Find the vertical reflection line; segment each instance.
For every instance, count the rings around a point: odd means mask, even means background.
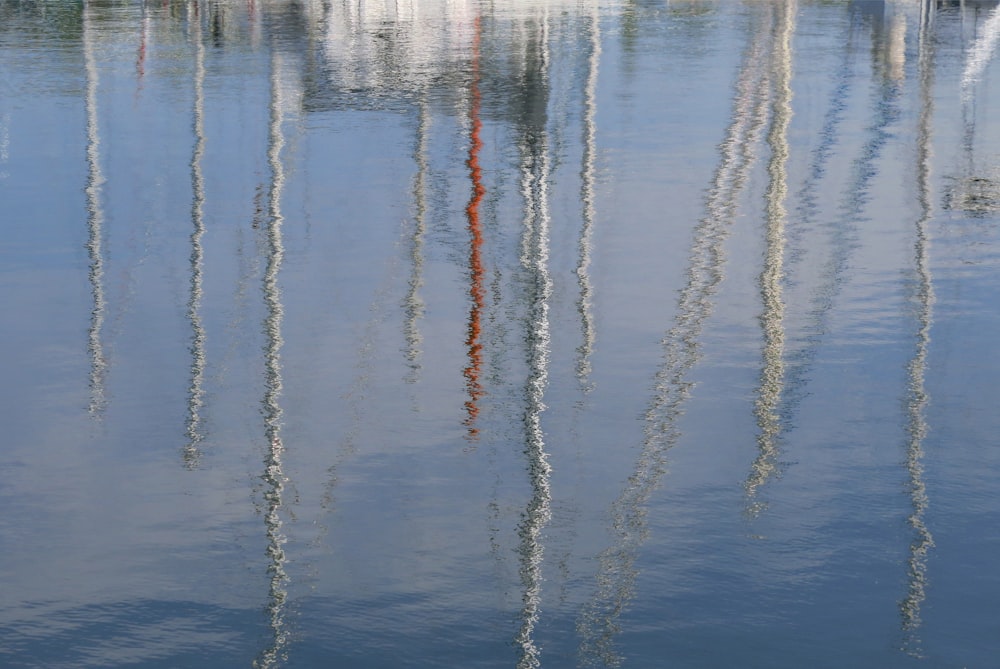
[[[104,214],[102,204],[104,177],[101,170],[98,101],[99,76],[94,50],[93,28],[91,24],[92,6],[88,1],[83,8],[82,36],[87,83],[86,104],[88,178],[85,190],[88,214],[88,235],[89,277],[93,301],[88,337],[88,349],[91,360],[89,414],[94,417],[102,417],[106,406],[105,385],[107,366],[102,340],[102,334],[106,309],[103,281],[104,277],[103,240]]]
[[[533,113],[535,104],[547,104],[548,71],[550,58],[548,50],[548,16],[546,12],[542,19],[537,55],[528,52],[526,96],[543,96],[543,103],[529,97],[525,136],[521,144],[522,197],[525,203],[525,224],[521,263],[527,271],[529,293],[528,330],[526,340],[528,347],[528,373],[524,419],[525,435],[525,451],[532,494],[518,529],[520,566],[519,571],[523,588],[521,626],[515,640],[520,652],[517,669],[531,669],[541,666],[540,651],[534,640],[534,630],[539,617],[544,549],[541,533],[551,517],[550,468],[541,423],[541,413],[545,410],[544,397],[547,384],[550,344],[549,301],[552,288],[548,266],[549,256],[549,212],[548,195],[549,165],[546,112],[543,108],[538,115]],[[537,74],[529,71],[537,66]]]
[[[928,224],[931,218],[930,161],[931,124],[933,115],[933,36],[929,34],[932,8],[930,0],[923,0],[919,42],[919,59],[921,104],[917,140],[917,181],[921,214],[916,223],[914,250],[916,277],[917,330],[913,355],[908,365],[907,413],[908,417],[906,463],[912,508],[908,520],[913,532],[908,561],[908,588],[906,597],[900,602],[904,651],[915,657],[923,657],[919,632],[921,624],[920,608],[926,596],[927,556],[934,544],[932,536],[924,520],[928,499],[923,474],[923,442],[928,430],[926,411],[929,400],[925,387],[925,374],[933,311],[934,294],[929,259],[929,241]]]
[[[405,316],[404,333],[406,348],[404,353],[408,368],[404,381],[411,384],[418,382],[421,369],[421,352],[422,338],[418,324],[424,313],[424,303],[419,291],[423,285],[423,271],[424,265],[423,250],[426,227],[427,204],[426,199],[428,168],[428,135],[430,123],[430,115],[426,91],[421,95],[414,160],[418,170],[414,179],[413,194],[415,205],[415,215],[413,235],[410,245],[411,274],[408,283],[408,289],[404,301]]]
[[[141,90],[145,72],[145,65],[147,52],[148,38],[150,30],[150,19],[148,15],[145,1],[143,1],[141,9],[141,19],[140,40],[136,60],[137,88],[137,94]]]
[[[204,105],[205,51],[202,39],[201,18],[196,15],[192,19],[192,38],[195,48],[194,94],[193,113],[193,131],[195,139],[191,162],[192,205],[191,212],[192,223],[190,264],[191,268],[190,287],[187,314],[191,330],[190,349],[191,357],[191,371],[188,394],[188,412],[186,428],[187,443],[183,453],[184,463],[190,468],[196,468],[201,457],[200,444],[203,439],[201,410],[203,406],[203,383],[206,364],[205,353],[205,333],[201,317],[201,305],[203,293],[203,251],[202,240],[205,230],[203,217],[205,190],[202,163],[205,147],[204,122]]]
[[[770,130],[766,139],[771,152],[768,168],[769,184],[766,193],[766,246],[764,266],[759,278],[763,308],[760,321],[763,338],[763,363],[754,411],[758,428],[757,442],[758,453],[745,484],[749,512],[754,515],[762,509],[756,499],[759,488],[765,484],[775,471],[781,430],[779,407],[784,392],[785,374],[784,354],[785,344],[783,292],[787,185],[787,167],[789,154],[788,133],[792,112],[791,102],[792,94],[791,84],[792,64],[791,42],[794,30],[797,7],[795,0],[779,4],[778,34],[773,51],[774,97]]]
[[[596,7],[592,9],[590,37],[590,53],[588,61],[588,72],[584,96],[583,125],[583,153],[581,173],[581,200],[583,204],[583,217],[578,247],[579,256],[576,271],[579,288],[577,307],[580,317],[582,336],[577,352],[576,375],[585,393],[592,389],[591,377],[591,359],[596,335],[592,312],[592,300],[593,290],[590,277],[591,252],[595,212],[596,108],[596,92],[601,51],[599,13]]]
[[[646,539],[646,505],[665,470],[665,453],[681,438],[677,424],[693,384],[686,376],[700,357],[700,337],[703,324],[713,310],[712,299],[723,279],[724,261],[723,244],[736,214],[736,202],[755,159],[754,149],[767,118],[767,96],[761,93],[770,85],[768,71],[762,66],[768,34],[762,18],[760,23],[744,53],[735,88],[731,123],[719,148],[720,159],[706,199],[706,215],[695,228],[684,287],[680,293],[675,324],[663,337],[663,361],[655,376],[654,395],[646,412],[643,447],[625,488],[611,506],[611,527],[615,542],[598,557],[597,588],[592,600],[585,605],[577,625],[581,641],[579,652],[581,666],[618,667],[623,659],[614,646],[614,638],[620,631],[619,618],[633,597],[638,570],[635,565],[639,549]]]
[[[285,566],[287,560],[283,546],[286,540],[282,528],[281,510],[285,483],[282,458],[284,450],[280,433],[282,413],[280,402],[282,387],[280,352],[283,343],[281,330],[283,314],[278,277],[283,259],[281,198],[285,179],[281,155],[284,146],[283,125],[283,102],[281,92],[281,60],[276,43],[271,45],[271,94],[269,120],[268,159],[271,177],[267,231],[267,259],[263,280],[263,292],[266,310],[264,325],[265,339],[265,392],[262,404],[267,448],[264,461],[265,468],[263,472],[265,508],[264,518],[267,538],[268,572],[270,577],[267,609],[273,638],[271,644],[255,659],[254,666],[263,669],[275,666],[284,658],[287,636],[285,617],[288,577]]]
[[[470,286],[469,295],[471,303],[467,329],[466,345],[469,363],[463,371],[468,399],[465,403],[467,439],[474,442],[480,433],[475,423],[479,412],[478,400],[485,394],[479,379],[482,365],[481,320],[485,302],[484,271],[482,260],[483,233],[479,213],[479,208],[486,191],[482,183],[482,171],[479,161],[479,153],[483,145],[480,135],[482,127],[481,117],[480,63],[481,17],[477,15],[474,22],[474,34],[472,44],[470,97],[470,140],[467,164],[472,185],[470,199],[465,211],[470,238],[469,273]]]

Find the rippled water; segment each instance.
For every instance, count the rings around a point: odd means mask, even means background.
[[[1000,309],[1000,99],[997,2],[760,0],[546,1],[105,0],[83,2],[0,0],[0,161],[3,412],[0,493],[0,665],[7,667],[994,667],[1000,650],[1000,411]]]

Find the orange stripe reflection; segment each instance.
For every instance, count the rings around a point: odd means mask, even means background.
[[[470,250],[469,265],[471,306],[468,322],[466,345],[468,352],[469,364],[463,371],[469,398],[465,403],[466,418],[463,424],[468,428],[467,439],[474,440],[478,438],[479,431],[475,424],[479,411],[478,401],[485,393],[479,381],[482,362],[482,346],[480,342],[481,326],[481,315],[485,304],[484,271],[482,260],[482,249],[483,239],[481,223],[479,217],[479,207],[486,191],[482,183],[482,172],[479,162],[479,152],[482,146],[480,135],[482,124],[480,117],[481,105],[479,57],[481,30],[481,19],[477,15],[474,25],[475,30],[472,45],[470,98],[470,112],[471,130],[469,154],[466,164],[469,168],[472,185],[472,194],[465,210],[470,236]]]

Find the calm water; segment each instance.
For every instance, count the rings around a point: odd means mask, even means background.
[[[149,0],[88,2],[0,0],[0,282],[3,445],[0,449],[0,667],[1000,667],[1000,355],[1000,65],[1000,13],[995,2],[762,0],[512,1]]]

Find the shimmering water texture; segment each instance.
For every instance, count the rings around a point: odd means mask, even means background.
[[[4,442],[0,478],[0,667],[74,667],[996,667],[1000,656],[1000,411],[1000,310],[1000,105],[1000,10],[996,1],[657,0],[635,1],[0,0],[0,185]]]

